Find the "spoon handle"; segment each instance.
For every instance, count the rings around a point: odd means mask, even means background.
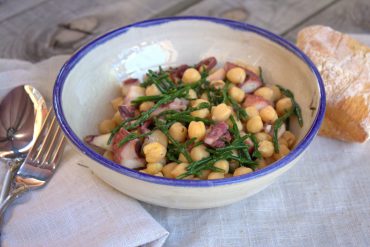
[[[15,189],[8,195],[7,196],[4,201],[0,203],[0,222],[2,223],[3,216],[7,208],[11,205],[14,200],[18,198],[23,194],[28,191],[29,191],[29,187],[23,185]]]
[[[18,169],[21,163],[22,162],[16,161],[9,161],[7,164],[7,169],[1,190],[0,195],[0,203],[2,203],[8,195],[10,190],[11,184],[12,181],[15,173]]]
[[[10,194],[6,196],[5,200],[0,203],[0,247],[2,238],[1,236],[2,230],[3,221],[5,212],[10,205],[11,205],[13,201],[20,197],[22,195],[29,190],[28,187],[24,186],[20,186],[12,191]]]

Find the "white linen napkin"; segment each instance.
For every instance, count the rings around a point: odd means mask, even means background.
[[[163,245],[169,233],[148,214],[137,201],[130,198],[115,190],[94,176],[89,169],[80,165],[86,162],[85,158],[71,148],[67,146],[59,169],[48,185],[44,188],[30,193],[19,199],[7,212],[1,237],[3,246],[149,246],[158,247]],[[0,100],[13,88],[19,85],[26,84],[34,85],[45,97],[50,103],[52,89],[57,73],[68,56],[57,56],[36,64],[16,60],[0,59]],[[0,163],[0,178],[2,178],[5,171],[5,165]]]

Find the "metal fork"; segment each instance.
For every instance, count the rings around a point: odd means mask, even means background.
[[[28,191],[38,189],[44,187],[54,174],[62,156],[66,141],[55,118],[54,112],[50,110],[46,118],[41,131],[32,148],[28,154],[25,160],[19,168],[15,176],[15,181],[14,188],[6,198],[0,205],[0,220],[6,210],[13,201]]]

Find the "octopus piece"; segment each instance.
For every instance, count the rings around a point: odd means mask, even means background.
[[[127,93],[125,97],[124,98],[122,105],[131,105],[131,102],[139,97],[144,96],[145,96],[145,89],[142,87],[138,85],[129,85],[127,89]]]
[[[119,164],[128,168],[133,169],[140,168],[145,166],[145,159],[141,157],[140,158],[141,144],[140,140],[136,139],[130,141],[121,146],[119,146],[120,141],[124,139],[129,133],[128,131],[123,128],[121,128],[119,132],[115,135],[112,141],[112,149],[114,156],[114,161]]]
[[[199,72],[201,69],[202,68],[206,70],[206,71],[210,71],[211,70],[216,66],[217,62],[216,58],[214,57],[211,57],[204,59],[199,62],[195,67]]]
[[[189,67],[189,66],[185,64],[174,68],[170,68],[169,71],[169,75],[171,80],[175,83],[177,83],[182,77],[186,69],[190,68]]]
[[[245,93],[251,93],[263,85],[262,81],[261,81],[259,76],[252,71],[244,67],[234,64],[235,63],[226,62],[224,66],[224,69],[226,73],[231,69],[237,67],[244,69],[244,70],[246,73],[246,78],[244,82],[244,83],[241,84],[240,87]]]
[[[272,136],[274,135],[274,130],[273,125],[267,124],[265,125],[264,126],[264,132]],[[278,140],[284,133],[286,131],[286,127],[285,123],[283,123],[278,130],[277,135]]]
[[[258,111],[269,105],[271,105],[271,103],[267,100],[260,96],[255,95],[251,94],[247,94],[245,99],[242,105],[243,105],[244,108],[252,106],[256,107],[256,108]]]
[[[125,119],[132,117],[134,117],[136,113],[136,108],[134,106],[130,105],[120,105],[119,107],[118,105],[118,110],[122,118]]]
[[[224,79],[226,75],[226,73],[224,69],[222,68],[218,69],[216,71],[209,75],[208,76],[206,79],[211,82],[211,81],[224,80]]]
[[[247,75],[247,78],[245,82],[241,85],[241,89],[246,93],[251,93],[255,91],[257,89],[263,85],[263,84],[260,80],[260,79],[257,75],[250,71],[246,71]]]
[[[225,147],[226,143],[231,141],[231,135],[229,131],[228,130],[228,125],[224,122],[220,122],[216,124],[212,126],[211,126],[205,137],[204,142],[206,144],[209,146],[216,148]]]
[[[167,110],[182,111],[186,110],[187,107],[189,102],[188,100],[184,99],[175,98],[174,101],[171,102],[167,104],[161,106],[157,109],[151,114],[152,117],[157,116],[161,113]]]
[[[111,133],[106,133],[108,134],[98,135],[90,135],[85,137],[84,140],[87,143],[93,146],[104,149],[105,150],[112,151],[112,144],[108,144],[108,141],[111,135]]]
[[[253,153],[254,149],[254,144],[251,138],[247,138],[244,142],[247,146],[248,144],[248,151],[251,155]]]
[[[147,133],[151,131],[149,128],[149,126],[154,122],[152,121],[154,120],[150,119],[145,121],[139,126],[140,133],[143,134]]]
[[[133,86],[139,86],[140,84],[139,80],[135,78],[129,78],[125,80],[122,83],[122,93],[125,97],[127,95],[130,87]]]

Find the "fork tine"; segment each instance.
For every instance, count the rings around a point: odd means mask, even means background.
[[[42,139],[45,137],[45,132],[47,128],[46,127],[50,121],[52,114],[51,110],[49,110],[45,118],[44,123],[42,123],[42,127],[33,145],[33,146],[29,152],[28,157],[30,157],[34,156],[35,152],[37,152],[38,147],[40,146],[41,142],[46,141]]]
[[[59,137],[60,129],[58,126],[57,127],[52,139],[49,144],[47,148],[47,151],[46,151],[44,156],[41,162],[48,162],[50,159],[50,157],[52,153],[52,151],[56,143],[57,138]],[[55,118],[54,116],[54,118],[53,121]]]
[[[49,110],[48,115],[43,125],[40,133],[36,140],[35,144],[31,150],[29,154],[30,157],[35,161],[40,163],[41,162],[40,158],[44,151],[45,146],[48,145],[50,134],[51,133],[54,126],[55,121],[55,117],[53,115],[52,110]],[[37,152],[36,156],[32,157],[35,153],[36,152]],[[51,121],[51,122],[48,128],[48,123]]]
[[[52,168],[54,168],[60,163],[60,159],[62,158],[63,153],[66,143],[67,143],[66,140],[65,136],[62,134],[61,134],[62,136],[60,141],[59,144],[56,149],[55,154],[51,162],[55,166]],[[60,129],[59,126],[58,128]]]

